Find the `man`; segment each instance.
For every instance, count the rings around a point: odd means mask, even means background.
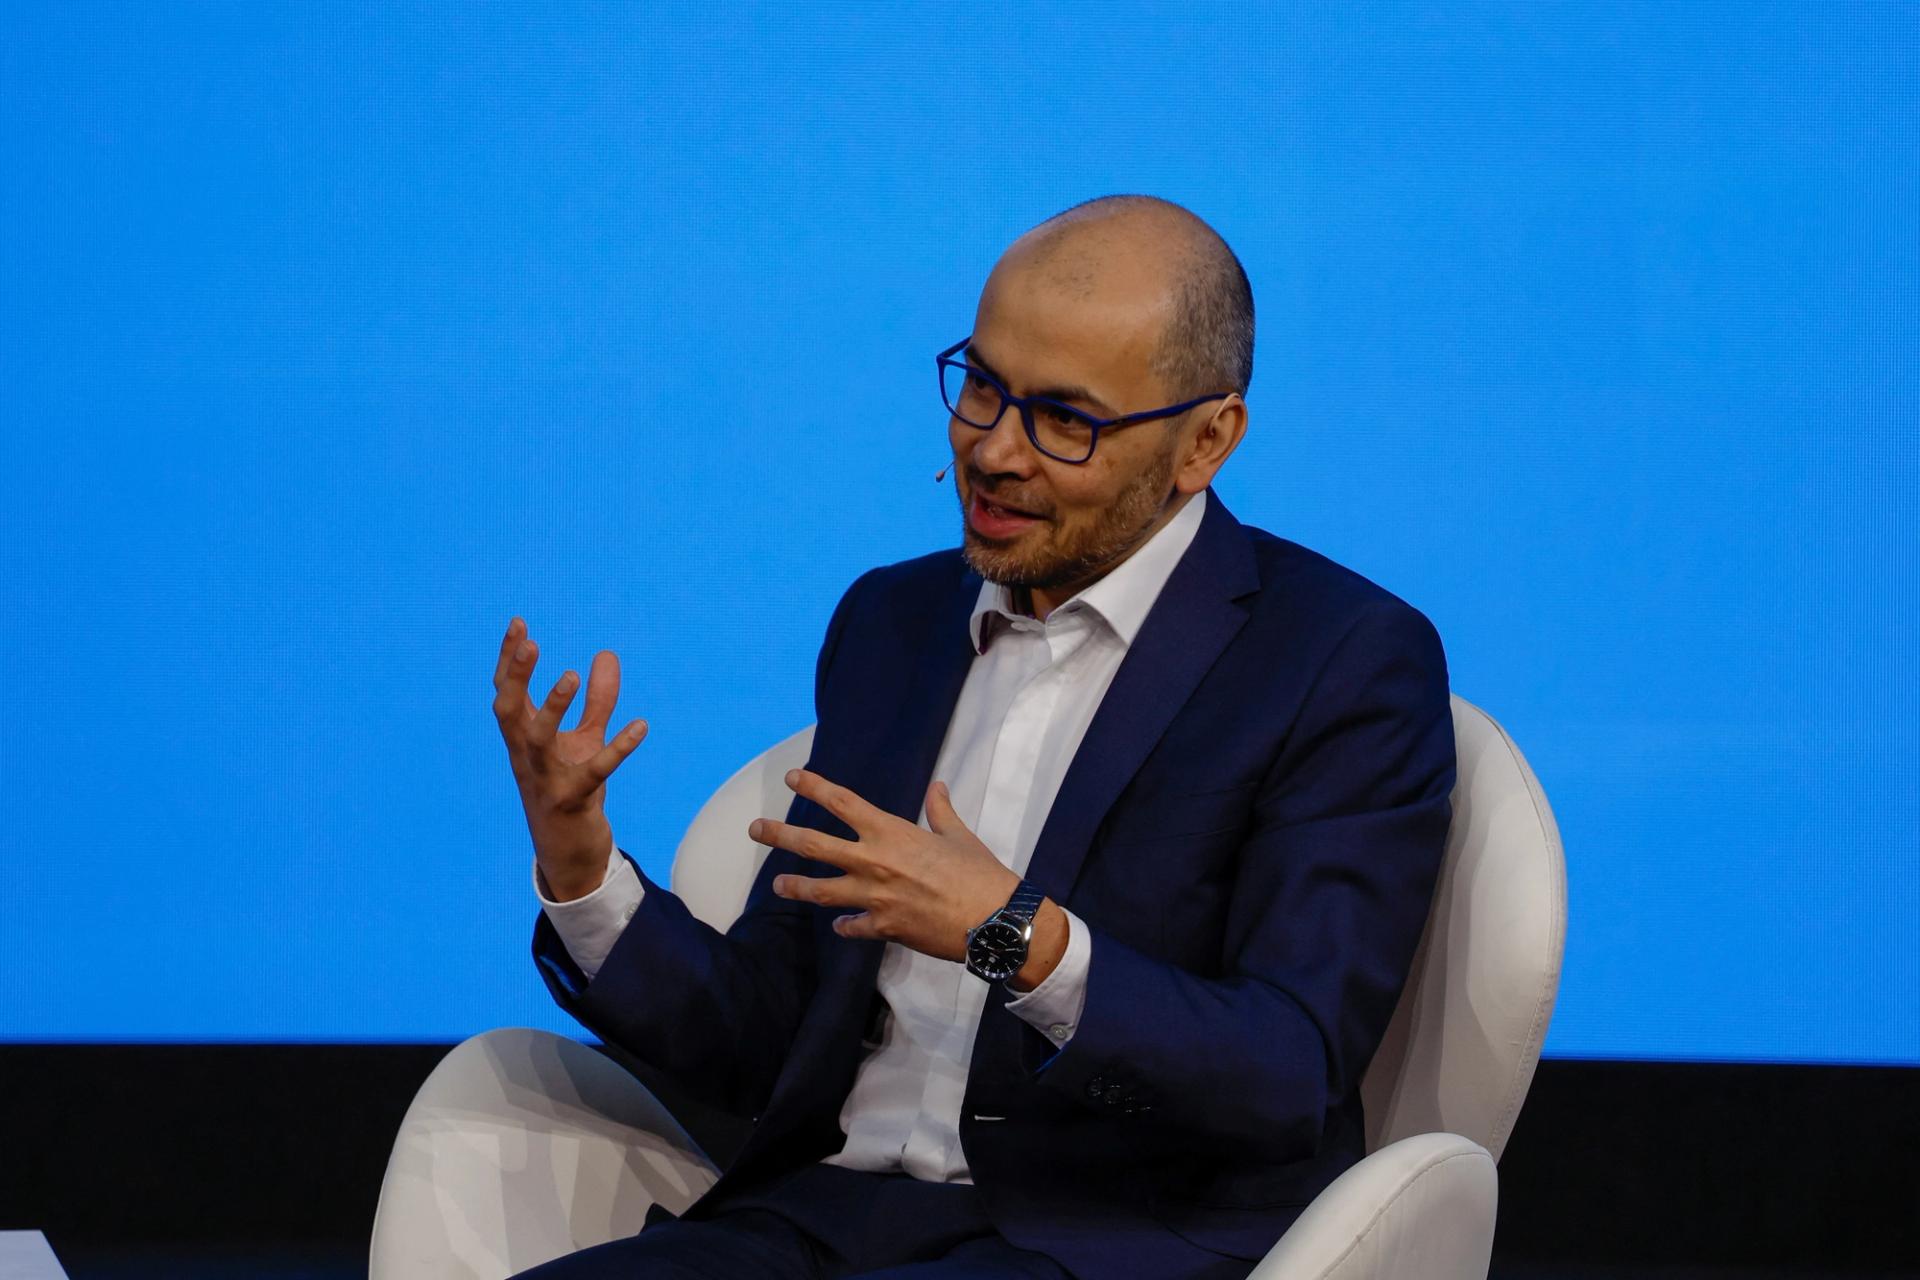
[[[785,820],[758,819],[747,834],[772,847],[738,922],[717,934],[621,854],[600,805],[605,781],[645,735],[641,720],[605,741],[619,679],[613,654],[596,654],[580,727],[557,732],[579,680],[567,671],[537,710],[526,691],[537,653],[516,617],[502,645],[495,703],[529,819],[541,902],[534,952],[555,999],[586,1026],[707,1098],[758,1120],[744,1149],[715,1186],[678,1219],[657,1211],[640,1234],[534,1268],[527,1277],[1244,1277],[1317,1192],[1364,1153],[1359,1084],[1404,982],[1428,907],[1450,816],[1454,761],[1444,653],[1424,616],[1358,574],[1234,518],[1208,486],[1246,431],[1253,299],[1237,259],[1210,227],[1177,205],[1126,195],[1081,204],[1029,231],[999,260],[982,291],[972,334],[940,357],[963,546],[864,573],[835,607],[816,665],[816,738]]]

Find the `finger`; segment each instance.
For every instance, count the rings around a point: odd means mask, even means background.
[[[954,809],[946,784],[936,780],[929,787],[926,800],[926,812],[930,829],[936,834],[949,835],[968,830]]]
[[[602,650],[594,656],[589,672],[584,710],[576,732],[590,731],[603,736],[617,701],[620,672],[617,656],[609,650]]]
[[[795,792],[808,798],[857,832],[865,834],[878,824],[878,819],[888,815],[850,789],[833,783],[808,769],[797,768],[788,771],[784,780]]]
[[[748,825],[748,835],[758,842],[848,870],[863,866],[866,861],[857,842],[849,841],[809,828],[765,818],[755,820]]]
[[[584,769],[599,783],[604,783],[620,765],[645,738],[648,726],[646,720],[640,719],[630,724],[585,762]]]
[[[882,936],[875,925],[871,913],[863,911],[856,913],[837,916],[832,919],[831,926],[837,934],[845,938],[865,940],[882,940]]]
[[[849,877],[842,875],[822,877],[788,874],[774,877],[771,886],[776,895],[789,900],[805,902],[826,906],[862,906],[857,888],[849,884]]]
[[[494,681],[496,689],[507,675],[508,668],[519,645],[526,635],[526,627],[523,619],[516,615],[510,620],[502,640],[497,660]]]
[[[521,638],[510,649],[508,642],[503,641],[502,665],[497,668],[494,709],[503,726],[522,724],[532,717],[533,709],[528,690],[528,682],[538,657],[537,645],[525,635],[523,622],[520,626]]]
[[[536,715],[528,734],[529,743],[543,744],[551,742],[572,701],[579,684],[578,674],[570,669],[563,672]]]

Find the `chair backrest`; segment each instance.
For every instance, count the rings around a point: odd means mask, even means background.
[[[1472,1138],[1498,1160],[1530,1084],[1557,994],[1566,926],[1566,883],[1561,843],[1554,817],[1536,778],[1515,743],[1487,713],[1455,695],[1452,699],[1458,766],[1449,836],[1430,914],[1402,997],[1362,1084],[1369,1151],[1418,1133],[1449,1132]]]
[[[678,846],[670,874],[670,888],[696,918],[724,931],[744,907],[752,882],[770,849],[747,836],[748,825],[758,817],[784,818],[794,795],[783,780],[787,770],[805,765],[811,752],[815,726],[810,724],[747,761],[716,790],[694,817]]]
[[[1456,695],[1452,701],[1458,763],[1452,823],[1434,902],[1404,993],[1363,1083],[1369,1151],[1418,1132],[1452,1132],[1473,1139],[1498,1158],[1531,1081],[1557,992],[1566,921],[1565,874],[1559,835],[1545,797],[1519,749],[1491,717]],[[737,916],[768,848],[744,834],[754,817],[784,814],[791,799],[783,774],[807,761],[814,735],[811,724],[748,761],[719,788],[696,815],[677,849],[669,885],[697,917],[722,930]]]

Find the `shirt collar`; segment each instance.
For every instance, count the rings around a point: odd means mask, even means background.
[[[1115,568],[1059,607],[1077,604],[1092,611],[1105,620],[1125,646],[1130,646],[1170,575],[1197,533],[1205,508],[1207,493],[1203,490],[1193,496],[1175,516]],[[976,654],[983,653],[991,639],[993,615],[1009,621],[1024,616],[1014,611],[1010,587],[984,580],[967,624]]]

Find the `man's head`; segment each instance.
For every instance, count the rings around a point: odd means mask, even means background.
[[[1016,409],[1009,408],[990,430],[953,419],[948,424],[963,520],[963,555],[987,579],[1032,590],[1035,612],[1042,615],[1123,561],[1211,480],[1246,430],[1245,394],[1253,356],[1253,303],[1246,277],[1230,247],[1204,222],[1178,205],[1147,196],[1122,195],[1087,201],[1050,218],[1020,237],[998,261],[982,290],[967,359],[989,371],[1015,395],[1049,395],[1103,419],[1154,410],[1214,393],[1230,393],[1171,417],[1102,431],[1092,458],[1076,466],[1036,450]],[[973,507],[976,497],[1037,517],[1005,531],[986,531]]]

